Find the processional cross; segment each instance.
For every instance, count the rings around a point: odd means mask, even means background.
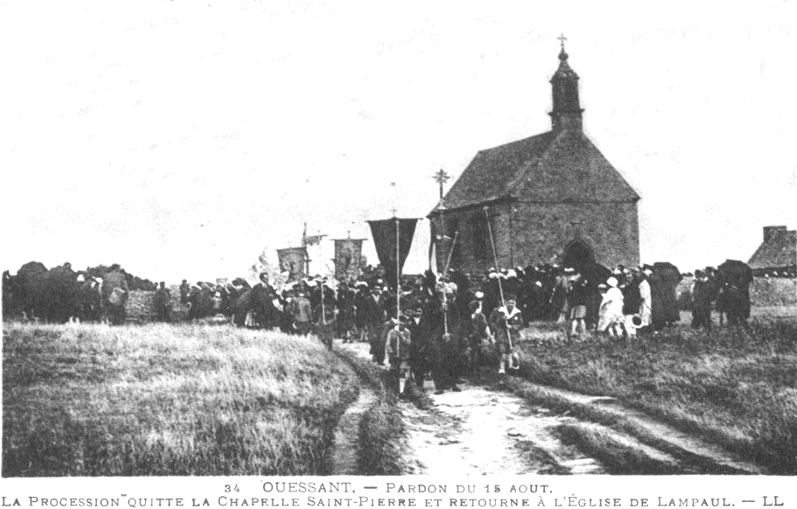
[[[432,176],[439,185],[439,196],[441,203],[443,198],[443,191],[444,185],[447,181],[451,179],[451,176],[441,169]]]

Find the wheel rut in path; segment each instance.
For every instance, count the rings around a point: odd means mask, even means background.
[[[606,417],[625,424],[625,430],[622,434],[627,438],[629,433],[642,443],[659,451],[678,463],[680,468],[684,473],[699,474],[736,474],[757,475],[766,474],[765,470],[756,465],[738,458],[714,444],[707,442],[696,436],[681,431],[670,425],[655,419],[639,411],[625,407],[613,398],[590,396],[551,387],[544,387],[525,381],[513,381],[512,386],[516,390],[522,386],[531,393],[533,399],[551,399],[567,401],[575,405],[589,405],[596,412]]]
[[[357,400],[349,406],[338,422],[335,432],[333,445],[329,457],[328,472],[332,475],[359,475],[358,466],[359,442],[359,426],[364,413],[377,401],[376,393],[365,385],[361,385]]]

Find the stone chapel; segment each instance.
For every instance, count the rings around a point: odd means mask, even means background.
[[[550,131],[496,147],[479,151],[440,202],[429,214],[438,271],[442,270],[450,259],[450,267],[475,274],[494,266],[493,243],[499,269],[553,262],[576,268],[591,262],[610,267],[620,264],[631,266],[639,264],[638,194],[586,136],[583,131],[577,74],[570,67],[567,54],[562,44],[558,68],[551,80],[553,102]]]

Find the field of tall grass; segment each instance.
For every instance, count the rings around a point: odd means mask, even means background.
[[[588,394],[614,397],[625,404],[724,447],[766,468],[773,474],[797,475],[797,314],[770,313],[758,313],[747,329],[729,328],[716,329],[709,334],[682,325],[654,335],[645,335],[629,341],[591,335],[580,340],[564,341],[561,331],[553,324],[534,324],[518,347],[524,360],[521,375],[535,382]]]
[[[348,363],[329,351],[317,339],[207,325],[158,325],[115,327],[97,325],[65,326],[3,323],[3,476],[281,475],[325,474],[327,452],[339,417],[359,391],[358,376]]]

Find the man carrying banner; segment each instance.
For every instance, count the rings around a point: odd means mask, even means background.
[[[386,220],[368,221],[373,236],[378,258],[385,271],[385,277],[390,287],[395,290],[395,302],[391,301],[391,309],[384,313],[389,316],[395,311],[394,315],[397,323],[400,317],[401,293],[401,269],[409,253],[416,225],[418,219],[401,219],[395,217]],[[384,363],[385,339],[375,335],[369,326],[369,339],[374,362],[380,365]],[[375,324],[375,313],[368,313],[368,320],[369,324]],[[365,304],[369,307],[373,306],[373,299],[368,299]],[[372,291],[376,291],[375,287]]]

